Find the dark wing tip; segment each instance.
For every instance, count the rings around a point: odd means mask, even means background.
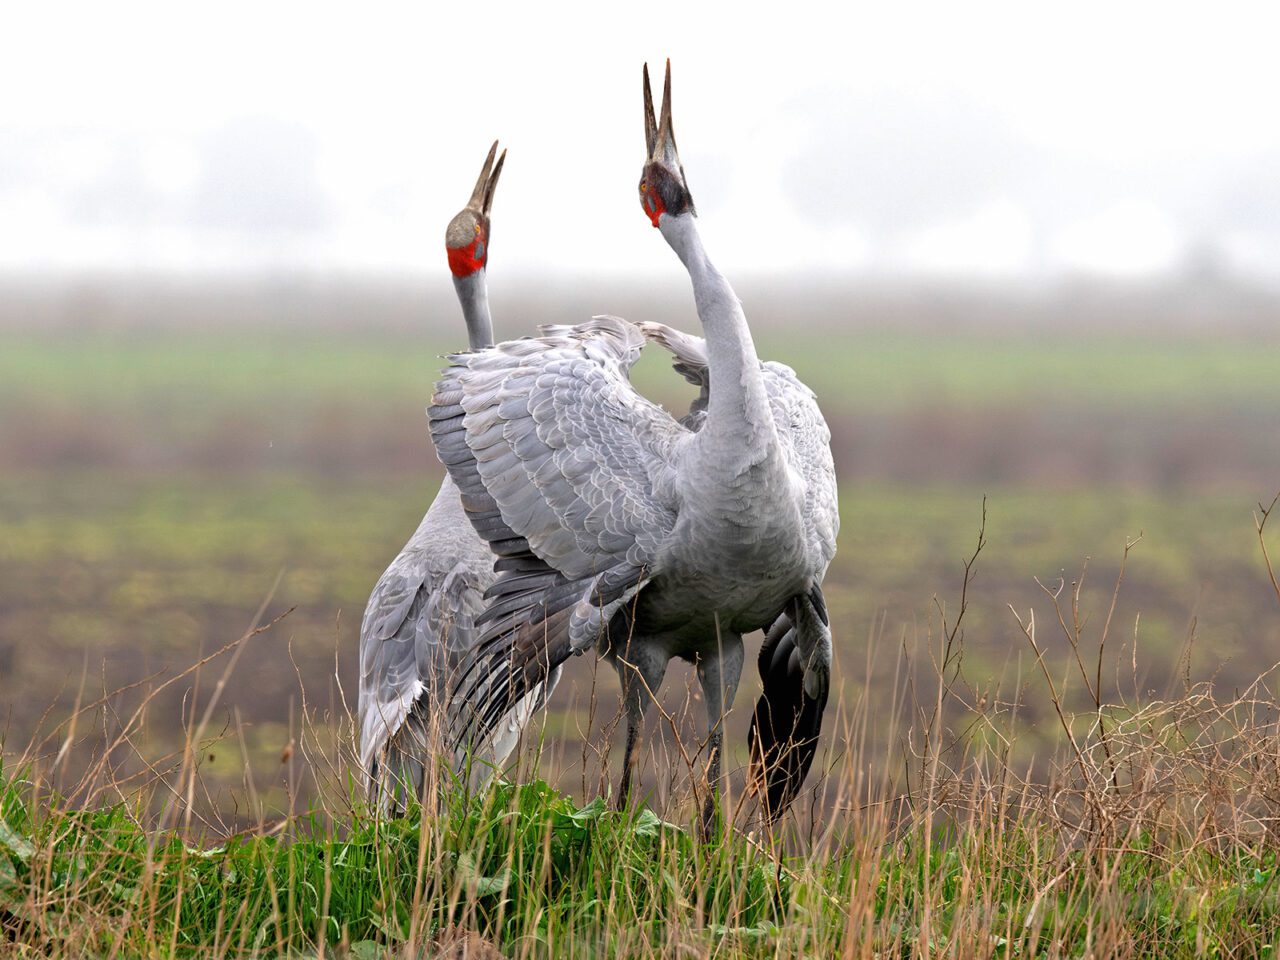
[[[795,656],[795,635],[789,619],[784,614],[770,629],[759,658],[759,666],[765,690],[756,704],[748,734],[750,761],[747,790],[761,798],[768,819],[773,822],[784,812],[800,791],[816,755],[827,694],[815,701],[805,694],[803,669]]]

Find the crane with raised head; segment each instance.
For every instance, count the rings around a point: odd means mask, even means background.
[[[370,796],[384,808],[402,808],[405,792],[420,796],[430,764],[438,749],[445,696],[454,672],[476,641],[476,620],[484,608],[484,595],[496,578],[493,555],[467,519],[455,483],[446,475],[436,496],[413,535],[379,579],[368,600],[361,627],[359,697],[360,763],[368,778]],[[496,157],[498,143],[493,143],[468,203],[449,223],[445,236],[447,256],[472,351],[489,347],[494,340],[486,286],[493,195],[507,154]],[[508,757],[536,704],[554,687],[559,674],[551,674],[499,720],[488,737],[483,772]]]
[[[803,683],[804,667],[790,610],[782,613],[767,630],[756,661],[764,689],[756,704],[747,735],[751,762],[748,792],[759,796],[767,816],[773,820],[787,808],[806,779],[816,753],[827,696],[809,697]],[[827,489],[834,505],[836,492],[833,466],[823,462],[820,446],[829,444],[829,432],[816,405],[816,397],[789,366],[775,361],[763,361],[761,366],[775,421],[784,430],[789,427],[792,442],[818,446],[805,457],[818,474],[816,486]],[[680,423],[696,432],[705,421],[711,388],[705,340],[656,322],[646,321],[638,324],[647,341],[657,344],[672,354],[674,369],[700,390]],[[838,512],[829,513],[838,529]]]
[[[831,637],[821,583],[834,553],[839,519],[829,431],[812,394],[782,365],[760,363],[741,304],[702,244],[673,134],[669,63],[660,122],[654,116],[647,66],[643,74],[647,156],[638,190],[645,213],[687,268],[705,340],[687,337],[655,325],[646,330],[613,317],[542,329],[542,335],[451,357],[428,412],[436,450],[458,487],[471,522],[496,554],[499,575],[477,624],[478,641],[458,674],[451,705],[451,740],[462,753],[487,738],[494,725],[573,656],[596,647],[620,674],[627,740],[616,803],[628,802],[644,716],[673,657],[695,663],[707,710],[707,784],[700,822],[704,837],[713,831],[720,775],[722,719],[736,692],[744,659],[743,634],[769,627],[760,662],[765,691],[753,721],[752,782],[775,817],[794,795],[810,764],[830,681]],[[703,395],[682,423],[638,393],[628,379],[648,335],[673,351],[678,368],[704,386]]]

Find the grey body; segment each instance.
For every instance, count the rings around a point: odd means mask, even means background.
[[[798,603],[789,616],[777,603],[804,593],[814,581],[809,556],[825,557],[815,581],[819,584],[833,553],[839,521],[835,474],[829,446],[830,434],[813,394],[785,364],[764,361],[760,366],[770,417],[782,448],[782,459],[791,476],[781,482],[765,463],[745,466],[727,491],[723,487],[702,506],[712,519],[698,522],[698,512],[686,510],[687,525],[673,528],[664,570],[637,596],[632,634],[620,653],[611,657],[621,677],[635,676],[624,696],[628,730],[621,798],[628,790],[641,723],[671,658],[695,662],[706,706],[712,752],[710,781],[718,779],[721,718],[734,700],[744,661],[743,635],[767,625],[790,655],[792,678],[802,684],[806,667],[797,648],[799,635],[808,641],[810,657],[830,665],[830,633],[809,602]],[[706,424],[711,388],[705,341],[658,323],[640,323],[644,336],[673,353],[675,369],[702,390],[681,425],[696,433]],[[773,787],[788,799],[771,796],[766,802],[775,816],[800,786],[817,742],[814,729],[808,755],[794,781]],[[772,483],[798,483],[810,500],[808,505],[775,501]],[[766,689],[752,726],[753,741],[759,736],[758,721],[771,712]],[[733,449],[718,451],[713,443],[708,451],[733,459]],[[764,793],[768,772],[761,769],[759,790]],[[704,606],[707,595],[720,598],[715,607]],[[760,510],[755,523],[742,523],[742,519]],[[710,810],[704,812],[703,831],[709,830]],[[791,736],[803,741],[804,733],[792,732]]]
[[[783,468],[780,472],[765,459],[759,463],[743,462],[741,449],[722,435],[706,445],[706,456],[722,463],[742,462],[736,475],[728,484],[700,486],[686,477],[683,502],[695,508],[684,510],[671,535],[663,575],[653,580],[661,589],[646,589],[639,598],[640,621],[658,624],[662,632],[678,642],[673,654],[683,654],[681,643],[688,636],[698,651],[710,629],[746,634],[774,620],[780,602],[802,591],[814,574],[810,556],[821,557],[821,574],[832,556],[839,522],[834,467],[830,452],[830,433],[812,392],[785,363],[760,362],[761,381]],[[706,341],[658,323],[638,324],[645,338],[672,353],[676,369],[703,390],[681,425],[697,433],[706,422],[711,393]],[[719,607],[689,617],[690,608],[708,593],[721,598]],[[778,486],[803,490],[801,498],[777,497]],[[722,611],[732,611],[732,618],[724,621]]]
[[[475,621],[484,609],[484,593],[496,580],[491,550],[475,531],[463,510],[455,484],[447,477],[412,537],[380,578],[370,596],[361,626],[359,708],[361,766],[369,776],[371,789],[384,805],[392,804],[399,790],[421,791],[428,758],[439,751],[443,709],[453,677],[474,646],[477,635]],[[509,756],[543,696],[541,688],[513,708],[495,730],[474,771],[482,778]],[[558,672],[547,686],[552,690],[559,678]]]
[[[468,523],[452,481],[446,478],[418,528],[378,581],[369,598],[361,628],[359,708],[361,767],[377,782],[380,772],[416,783],[422,781],[422,757],[431,738],[429,704],[436,701],[471,644],[475,619],[483,609],[483,593],[495,580],[490,552]]]

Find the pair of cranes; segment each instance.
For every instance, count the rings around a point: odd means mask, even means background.
[[[694,662],[708,712],[708,790],[700,824],[705,837],[714,825],[723,715],[733,701],[744,661],[743,634],[766,630],[758,661],[764,690],[752,717],[750,786],[775,818],[795,796],[812,762],[830,681],[831,637],[821,583],[835,550],[839,519],[829,431],[811,391],[783,364],[759,361],[741,304],[703,247],[672,128],[669,62],[660,117],[655,116],[647,66],[644,71],[646,158],[638,190],[642,209],[687,268],[705,340],[653,322],[635,324],[605,315],[581,324],[543,327],[539,336],[494,345],[485,292],[491,202],[505,153],[494,166],[495,143],[466,208],[450,223],[445,243],[469,334],[470,351],[451,356],[428,410],[431,436],[448,476],[415,534],[375,587],[361,627],[360,755],[376,796],[421,789],[431,758],[440,747],[461,767],[475,756],[497,765],[511,752],[530,717],[552,693],[567,659],[595,647],[619,673],[626,720],[625,754],[616,802],[627,802],[645,714],[672,658]],[[701,389],[688,415],[678,420],[634,391],[627,374],[647,342],[670,351],[676,371]]]

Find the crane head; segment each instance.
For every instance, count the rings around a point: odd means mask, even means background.
[[[490,226],[489,216],[496,184],[503,167],[506,153],[505,149],[494,164],[498,144],[495,140],[488,154],[470,199],[465,207],[450,221],[446,233],[446,245],[450,269],[455,277],[465,277],[485,268],[488,254]]]
[[[647,65],[643,69],[643,85],[647,158],[639,185],[639,193],[642,207],[654,226],[658,228],[661,215],[677,216],[686,213],[697,215],[680,160],[672,126],[671,111],[671,72],[669,59],[666,65],[663,98],[660,121],[656,120]]]

